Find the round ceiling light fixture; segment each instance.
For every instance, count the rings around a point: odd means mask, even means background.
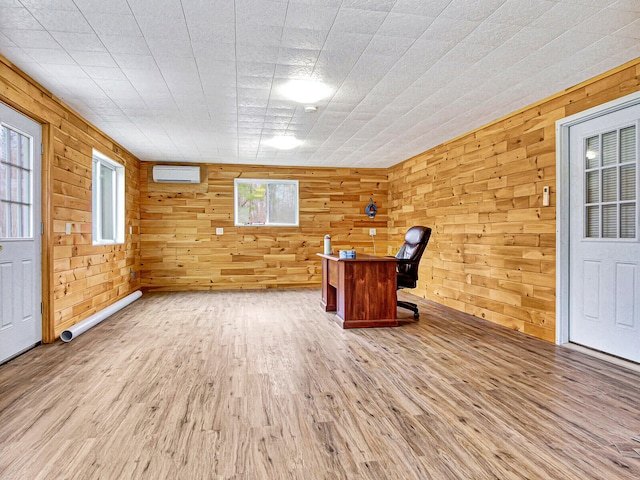
[[[290,99],[303,104],[313,104],[328,97],[333,91],[330,87],[319,81],[311,80],[291,80],[283,85],[280,90],[283,95]]]
[[[303,142],[293,136],[286,136],[276,136],[264,142],[265,144],[277,149],[282,150],[290,150],[295,148],[302,144]]]

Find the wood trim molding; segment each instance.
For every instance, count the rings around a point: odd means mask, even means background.
[[[55,339],[55,329],[53,316],[54,308],[54,298],[51,294],[53,282],[53,245],[52,240],[53,236],[52,207],[52,197],[49,192],[52,181],[52,170],[54,146],[52,129],[50,124],[44,124],[42,128],[42,160],[41,164],[42,196],[42,215],[41,219],[43,227],[42,236],[42,256],[41,260],[42,276],[42,301],[43,305],[42,320],[42,343],[52,343]]]

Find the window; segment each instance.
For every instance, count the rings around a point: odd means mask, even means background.
[[[93,225],[92,229],[94,245],[124,243],[124,167],[94,150],[93,155],[93,167],[92,190],[93,211],[92,216]]]
[[[234,185],[235,207],[235,225],[298,226],[298,180],[235,179]]]
[[[0,125],[0,239],[32,238],[33,229],[32,224],[33,211],[32,184],[33,179],[32,162],[33,139],[26,135],[5,125]]]
[[[585,142],[585,228],[585,238],[637,239],[637,216],[636,193],[637,189],[636,126],[632,125],[623,128],[587,138]]]

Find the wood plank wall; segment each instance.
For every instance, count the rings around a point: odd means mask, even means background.
[[[396,165],[389,170],[390,192],[389,233],[391,242],[398,242],[406,229],[415,223],[434,227],[430,243],[421,266],[419,287],[412,293],[549,341],[555,340],[556,226],[556,144],[555,121],[640,90],[640,59],[632,62]],[[542,190],[545,185],[551,186],[551,207],[542,207]]]
[[[324,234],[331,234],[334,249],[355,248],[358,252],[373,253],[372,240],[368,228],[377,228],[376,245],[378,253],[386,253],[388,180],[386,169],[363,169],[270,167],[234,165],[201,165],[204,182],[199,185],[179,185],[153,182],[151,178],[152,163],[142,162],[140,179],[141,251],[142,287],[147,290],[260,289],[264,288],[318,286],[321,281],[320,259],[315,254],[322,252]],[[299,179],[300,205],[300,227],[276,227],[234,226],[234,178]],[[378,206],[378,214],[373,220],[363,214],[371,196]],[[216,235],[216,227],[224,228],[224,235]]]
[[[65,329],[139,288],[141,280],[133,280],[130,271],[139,272],[139,161],[108,137],[75,113],[44,88],[35,82],[0,55],[0,100],[43,124],[43,221],[45,226],[43,240],[43,293],[45,308],[43,323],[43,341],[53,341]],[[91,246],[91,203],[92,151],[93,147],[126,167],[126,244],[113,246]],[[71,235],[65,233],[66,223],[72,223]],[[133,235],[129,235],[129,226],[133,227]]]

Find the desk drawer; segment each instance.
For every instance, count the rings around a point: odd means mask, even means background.
[[[339,284],[339,267],[338,262],[329,261],[327,263],[329,284],[334,287],[337,288]]]

